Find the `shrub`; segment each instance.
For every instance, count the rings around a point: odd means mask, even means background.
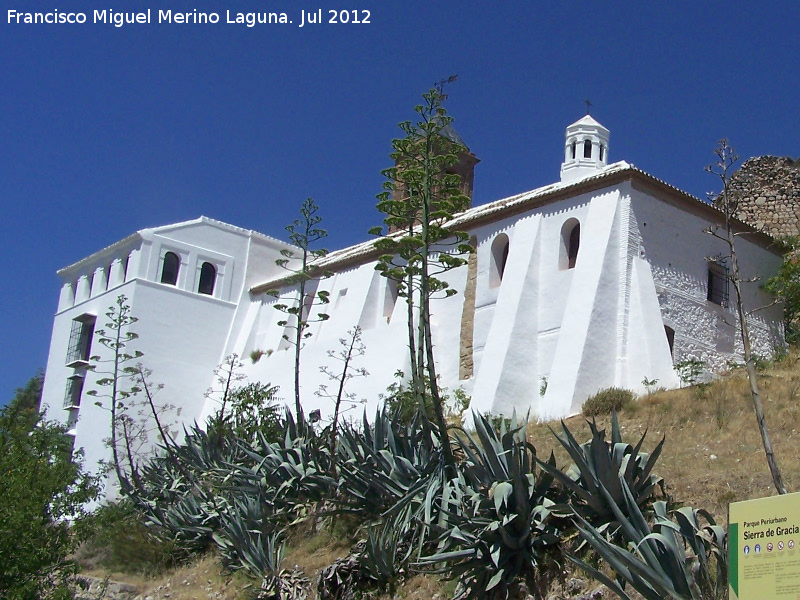
[[[418,411],[418,403],[414,396],[410,382],[404,381],[405,375],[403,371],[397,370],[394,375],[396,381],[389,385],[385,393],[379,394],[379,400],[383,402],[388,413],[392,415],[399,414],[400,421],[407,425],[412,422]],[[458,417],[470,406],[471,398],[461,387],[451,391],[446,388],[438,387],[446,419]],[[426,400],[425,415],[430,421],[435,422],[433,408],[431,404],[430,387],[430,381],[426,375],[425,380],[425,396]]]
[[[63,426],[48,421],[34,408],[40,399],[41,377],[30,380],[27,388],[18,390],[15,398],[0,410],[0,471],[2,478],[0,489],[0,597],[18,600],[39,600],[68,598],[70,594],[66,579],[76,568],[70,556],[75,544],[67,523],[82,514],[82,506],[96,497],[98,489],[95,480],[82,470],[80,451],[72,452],[71,440]]]
[[[103,567],[110,570],[151,576],[162,572],[172,566],[174,544],[170,541],[158,538],[153,529],[146,526],[141,515],[130,500],[123,500],[119,502],[105,504],[76,523],[76,531],[83,541],[76,555],[77,560],[83,568]]]
[[[678,375],[682,385],[693,385],[703,373],[706,369],[706,365],[704,361],[693,358],[688,358],[674,364],[674,369]]]
[[[583,415],[589,417],[610,414],[614,411],[618,412],[634,401],[635,397],[632,391],[620,388],[611,387],[601,390],[596,394],[587,399],[584,404],[582,409]]]

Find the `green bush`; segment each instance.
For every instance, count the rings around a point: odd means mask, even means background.
[[[410,383],[405,380],[405,375],[403,371],[397,370],[394,375],[396,381],[389,385],[385,393],[379,394],[379,400],[383,402],[387,412],[391,415],[399,415],[400,421],[407,426],[412,422],[418,411],[418,403],[414,396]],[[440,387],[439,391],[445,413],[445,418],[453,418],[458,416],[469,407],[471,399],[461,387],[451,391],[449,389]],[[425,409],[425,415],[431,422],[435,422],[435,418],[430,393],[430,380],[426,375],[425,380],[426,404]]]
[[[600,390],[597,394],[587,399],[584,404],[582,409],[583,415],[589,417],[610,414],[614,411],[618,412],[625,407],[633,402],[635,396],[632,391],[620,388],[612,387]]]
[[[82,471],[80,451],[72,452],[72,440],[63,426],[46,420],[37,410],[41,392],[42,377],[31,379],[26,389],[19,389],[15,398],[0,410],[0,473],[2,477],[0,488],[0,598],[18,600],[60,600],[72,596],[67,582],[68,576],[76,570],[70,555],[74,548],[74,540],[67,523],[81,514],[83,504],[95,498],[98,490],[95,480]]]
[[[154,529],[145,525],[141,514],[129,499],[118,502],[105,504],[76,523],[75,529],[82,543],[75,557],[83,568],[94,568],[99,566],[111,570],[152,576],[164,571],[174,564],[173,557],[174,542],[157,537]]]

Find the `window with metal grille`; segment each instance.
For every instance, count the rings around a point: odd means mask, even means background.
[[[73,320],[70,334],[69,345],[67,356],[67,365],[79,362],[88,362],[90,355],[92,336],[93,336],[96,317],[92,315],[83,315]]]
[[[728,271],[724,261],[708,261],[707,289],[707,300],[713,303],[723,306],[727,306],[728,300]]]
[[[84,377],[80,375],[76,375],[68,378],[68,381],[64,401],[64,408],[79,408],[84,382]]]

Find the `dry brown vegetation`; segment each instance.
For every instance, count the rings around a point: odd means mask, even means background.
[[[655,392],[626,407],[619,415],[624,441],[634,443],[647,430],[643,451],[651,451],[662,437],[666,437],[664,449],[654,472],[665,479],[668,494],[677,502],[709,510],[719,522],[727,523],[727,503],[775,494],[756,423],[747,381],[742,369],[724,374],[712,384],[689,387],[677,390]],[[800,355],[796,352],[761,371],[760,378],[767,419],[776,455],[789,491],[800,491]],[[549,430],[560,432],[560,423],[529,424],[528,434],[540,457],[549,456],[551,450],[555,451],[559,466],[568,467],[567,456]],[[564,421],[579,442],[591,437],[586,419],[580,415]],[[596,417],[598,425],[609,426],[610,417]]]
[[[666,437],[665,447],[654,472],[665,480],[668,493],[675,502],[709,510],[720,523],[727,523],[727,503],[775,494],[756,423],[745,376],[740,369],[723,375],[712,384],[667,391],[656,391],[623,409],[619,416],[624,441],[634,444],[647,431],[643,451],[652,451],[662,436]],[[760,371],[766,414],[777,458],[790,492],[800,490],[800,353],[794,352],[781,361]],[[213,557],[208,556],[191,565],[154,579],[136,579],[116,573],[93,573],[136,584],[145,596],[175,600],[194,598],[217,598],[235,600],[247,597],[246,580],[241,576],[232,577],[224,572]],[[346,555],[355,527],[335,528],[333,533],[325,529],[315,533],[306,532],[293,535],[283,565],[286,569],[298,564],[314,582],[321,569]],[[453,584],[418,574],[397,589],[396,597],[414,599],[446,598],[452,595]],[[549,429],[560,432],[560,422],[528,424],[528,436],[542,459],[554,451],[560,468],[569,466],[567,456]],[[564,421],[577,440],[583,441],[591,437],[585,417],[576,416]],[[609,427],[610,416],[595,417],[598,426]]]

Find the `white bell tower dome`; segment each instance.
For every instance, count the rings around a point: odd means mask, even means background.
[[[562,182],[571,182],[597,173],[607,166],[610,131],[588,114],[586,116],[568,126],[566,130],[565,154],[560,173]]]

